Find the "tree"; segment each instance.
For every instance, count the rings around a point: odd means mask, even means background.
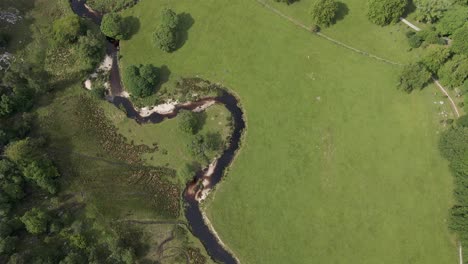
[[[415,89],[421,89],[428,83],[431,78],[431,73],[426,69],[422,63],[413,63],[408,65],[404,66],[399,78],[399,88],[400,88],[409,93]]]
[[[87,34],[79,37],[78,42],[78,50],[79,54],[82,54],[83,58],[83,65],[81,68],[85,71],[89,71],[96,68],[96,67],[101,60],[105,52],[104,38],[103,38],[102,34],[96,34],[90,31],[87,31]]]
[[[426,68],[433,74],[437,74],[438,71],[443,64],[450,58],[451,54],[449,49],[444,47],[438,46],[429,50],[429,52],[423,57],[421,61]]]
[[[37,208],[32,208],[32,209],[24,214],[20,219],[24,224],[26,228],[27,231],[32,234],[41,234],[46,232],[47,230],[47,225],[50,218],[45,211],[42,210]]]
[[[96,87],[91,90],[91,94],[94,98],[99,99],[104,99],[106,94],[106,90],[105,87],[101,87],[103,86],[99,87]]]
[[[467,128],[468,128],[468,115],[464,115],[460,117],[457,121],[457,125],[460,126]]]
[[[0,48],[6,48],[8,45],[10,41],[10,37],[7,33],[1,32],[0,33]]]
[[[176,49],[177,41],[177,28],[179,23],[178,18],[176,13],[170,9],[163,9],[161,13],[161,23],[153,34],[153,42],[155,46],[166,52],[171,52]]]
[[[287,3],[285,4],[289,5],[299,0],[276,0],[274,1],[278,2]]]
[[[445,12],[443,16],[436,25],[436,28],[441,35],[445,36],[453,34],[456,30],[462,27],[468,20],[468,8],[466,7],[457,7],[455,8],[449,9],[449,10]]]
[[[34,161],[29,164],[23,169],[23,173],[24,177],[33,181],[41,188],[48,191],[49,193],[54,194],[57,192],[58,187],[55,179],[60,176],[56,168],[49,159],[43,159],[40,161]]]
[[[205,141],[204,139],[205,144],[208,149],[213,151],[217,151],[221,149],[223,144],[223,140],[221,134],[218,132],[210,132],[205,135]]]
[[[368,10],[367,15],[370,21],[378,25],[382,26],[387,25],[391,23],[396,23],[403,14],[407,5],[407,0],[368,0]]]
[[[186,133],[195,134],[200,130],[203,125],[203,120],[199,114],[194,112],[185,110],[181,110],[178,116],[179,120],[178,124],[180,129]]]
[[[155,88],[159,81],[159,73],[157,68],[152,65],[129,65],[125,70],[123,79],[125,86],[133,96],[140,97],[145,97],[150,95],[154,92]]]
[[[455,32],[452,37],[453,40],[452,49],[455,53],[466,55],[468,55],[468,23],[465,23],[465,25],[457,30]]]
[[[327,26],[331,25],[334,21],[338,8],[338,4],[333,0],[316,0],[313,4],[312,6],[311,13],[314,20],[318,25],[323,26]]]
[[[81,33],[82,28],[79,16],[72,14],[73,15],[68,15],[59,19],[55,20],[53,23],[53,33],[54,39],[57,43],[61,44],[66,43],[71,43],[76,41]]]
[[[4,153],[6,157],[17,164],[28,163],[39,156],[36,143],[30,137],[25,139],[21,140],[10,143],[6,148]]]
[[[123,20],[122,16],[116,13],[108,13],[103,16],[100,28],[104,35],[119,40],[128,38],[129,32],[129,31]]]
[[[456,87],[461,86],[468,77],[468,57],[461,55],[456,55],[450,60],[449,60],[439,69],[438,74],[440,81],[445,85],[449,87]]]
[[[416,18],[418,21],[432,23],[437,21],[442,16],[444,11],[450,7],[451,3],[449,0],[414,0],[414,4],[416,5]]]
[[[416,32],[411,31],[406,34],[408,40],[408,44],[409,44],[411,48],[419,48],[424,41],[424,40],[420,35],[415,33]]]
[[[5,254],[10,254],[14,252],[18,238],[16,237],[8,236],[4,238],[0,238],[0,255]]]
[[[194,177],[197,172],[201,170],[201,166],[200,164],[196,162],[191,162],[193,163],[188,163],[180,170],[178,174],[179,174],[180,178],[186,181]]]

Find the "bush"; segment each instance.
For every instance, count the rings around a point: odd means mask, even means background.
[[[468,57],[461,55],[456,55],[450,60],[449,60],[439,69],[438,74],[440,81],[445,85],[451,88],[461,86],[468,77]]]
[[[194,162],[192,163],[188,163],[180,170],[179,175],[182,179],[187,180],[191,179],[192,178],[196,175],[196,173],[202,169],[200,164],[198,163]]]
[[[316,0],[313,4],[311,9],[311,13],[314,20],[318,25],[325,26],[325,27],[331,25],[334,21],[338,7],[338,4],[333,0]]]
[[[426,69],[422,63],[413,63],[408,65],[404,66],[399,78],[399,88],[400,88],[409,93],[415,89],[422,89],[428,83],[431,78],[431,73]]]
[[[126,68],[124,76],[124,82],[125,86],[132,95],[138,97],[145,97],[150,95],[154,92],[155,88],[159,81],[159,73],[157,68],[150,64],[148,65],[137,65],[139,66],[132,65]]]
[[[468,115],[463,115],[465,116],[461,116],[457,121],[457,125],[463,127],[468,128]]]
[[[445,42],[435,30],[434,28],[429,28],[420,31],[415,34],[419,35],[426,43],[431,44],[438,44],[442,45],[446,43]]]
[[[77,15],[72,14],[59,19],[53,22],[53,34],[55,42],[60,44],[67,43],[71,43],[77,41],[80,34],[81,34],[82,28],[81,24],[80,19]]]
[[[407,5],[407,0],[368,0],[368,10],[367,15],[370,21],[378,25],[382,26],[387,25],[391,23],[396,23],[403,14]]]
[[[123,19],[119,14],[115,13],[108,13],[103,16],[100,28],[104,35],[118,40],[127,39],[129,34],[129,30],[125,24]]]
[[[416,19],[419,21],[431,23],[435,22],[441,17],[442,17],[444,11],[449,7],[451,3],[449,1],[445,0],[415,0],[413,1],[416,6]]]
[[[468,23],[465,23],[465,25],[459,29],[455,31],[455,32],[452,37],[453,39],[452,50],[456,53],[466,55],[468,55]]]
[[[449,49],[444,47],[437,46],[432,49],[423,57],[421,61],[428,70],[433,74],[437,74],[438,71],[443,64],[450,58],[451,54]]]
[[[26,228],[27,231],[32,234],[41,234],[46,232],[47,230],[47,226],[48,222],[50,219],[46,212],[40,209],[36,208],[32,208],[32,209],[24,214],[20,219],[24,224]]]
[[[419,48],[423,42],[424,41],[422,37],[414,32],[412,31],[411,31],[406,34],[408,42],[411,48]]]
[[[97,99],[99,99],[101,100],[105,98],[106,90],[104,87],[98,87],[94,88],[90,91],[92,96]]]
[[[223,140],[221,134],[218,132],[210,132],[205,135],[205,140],[204,140],[206,148],[213,151],[217,151],[221,149],[223,145]]]
[[[155,46],[162,50],[166,52],[171,52],[175,50],[177,46],[177,27],[179,22],[176,13],[170,9],[164,9],[161,14],[161,23],[153,34],[153,42]]]
[[[299,0],[275,0],[276,2],[287,3],[285,4],[289,5]]]
[[[6,48],[8,45],[10,40],[10,36],[6,33],[2,32],[0,32],[0,48]]]
[[[56,168],[51,161],[46,159],[43,159],[39,161],[34,161],[29,164],[23,168],[23,173],[24,177],[33,181],[40,187],[45,190],[52,194],[56,193],[58,189],[56,179],[60,176]]]
[[[181,110],[178,116],[178,124],[180,129],[186,133],[195,134],[201,129],[204,123],[203,114],[204,113],[195,113],[191,111],[185,110]]]
[[[445,12],[443,16],[436,25],[436,28],[439,33],[444,36],[450,35],[454,33],[457,29],[461,28],[468,20],[468,8],[464,7],[456,7]]]

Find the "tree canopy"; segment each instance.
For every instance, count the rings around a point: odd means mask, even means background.
[[[128,66],[125,70],[124,79],[123,79],[125,86],[132,95],[138,97],[145,97],[151,95],[155,90],[156,86],[160,80],[159,75],[158,69],[149,63],[148,65],[132,65]]]
[[[413,1],[416,6],[416,18],[418,21],[431,23],[435,22],[442,17],[444,11],[446,11],[452,4],[450,0],[415,0]]]
[[[431,73],[426,69],[422,63],[413,63],[408,65],[404,66],[399,78],[399,87],[405,91],[409,93],[415,89],[422,89],[429,81],[431,77]]]
[[[449,60],[439,69],[438,74],[440,81],[445,85],[449,87],[456,87],[461,86],[468,77],[468,57],[463,55],[456,55],[450,60]]]
[[[181,110],[178,116],[178,120],[179,128],[183,131],[191,134],[195,134],[202,128],[204,120],[203,119],[199,113],[195,113],[191,111],[183,110]]]
[[[177,28],[179,23],[177,14],[170,9],[163,9],[161,13],[161,21],[155,32],[153,34],[153,42],[155,46],[166,52],[170,52],[174,51],[177,47]]]
[[[313,4],[311,10],[311,14],[315,22],[316,23],[321,26],[327,26],[331,25],[334,21],[338,8],[338,4],[333,0],[316,0]]]
[[[367,15],[370,21],[378,25],[382,26],[387,25],[392,23],[396,23],[403,14],[407,5],[407,0],[368,0],[368,10]]]
[[[451,54],[450,50],[448,48],[440,46],[436,46],[430,50],[429,51],[422,59],[421,61],[424,65],[431,73],[436,74],[442,65],[450,58]]]
[[[49,217],[46,212],[40,209],[36,208],[32,208],[31,210],[27,212],[20,218],[22,222],[23,222],[25,226],[27,231],[32,234],[38,234],[45,233],[47,230],[48,221],[50,220]]]
[[[128,27],[125,23],[121,15],[120,15],[116,13],[108,13],[103,16],[100,28],[104,35],[108,36],[108,37],[120,40],[128,38],[129,32]]]
[[[58,19],[53,22],[53,32],[54,38],[57,43],[64,43],[68,42],[68,43],[77,41],[78,38],[81,33],[82,29],[80,19],[76,14],[72,14],[59,19]]]
[[[439,33],[445,36],[453,34],[456,30],[462,27],[468,20],[468,7],[456,7],[458,8],[453,8],[446,11],[436,25],[436,29],[440,32]]]
[[[466,55],[468,56],[468,23],[465,23],[465,25],[457,30],[455,32],[452,37],[453,39],[452,50],[456,53]]]

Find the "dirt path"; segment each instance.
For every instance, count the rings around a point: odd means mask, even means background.
[[[458,119],[460,117],[460,113],[456,104],[452,97],[450,96],[448,92],[440,83],[436,78],[432,77],[433,80],[436,85],[441,92],[447,97],[450,102],[452,110]],[[421,29],[407,20],[403,18],[400,18],[401,21],[408,26],[416,31],[421,31]]]
[[[353,51],[362,55],[393,65],[397,65],[401,66],[403,64],[386,59],[359,49],[355,48],[319,32],[313,32],[312,29],[301,22],[291,17],[284,14],[280,11],[271,6],[267,3],[262,0],[255,0],[260,4],[274,13],[285,19],[289,21],[295,25],[307,31],[325,39],[337,45]]]

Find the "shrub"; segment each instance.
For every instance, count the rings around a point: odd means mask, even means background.
[[[453,39],[452,50],[456,53],[461,54],[468,55],[468,23],[465,23],[465,25],[459,29],[455,31],[455,32],[452,37]]]
[[[36,208],[32,208],[32,209],[24,214],[20,219],[24,224],[26,228],[27,231],[32,234],[41,234],[46,232],[47,230],[47,225],[50,218],[49,217],[46,212],[40,209]]]
[[[458,7],[449,10],[445,12],[443,16],[436,25],[436,28],[439,33],[444,36],[453,34],[456,30],[462,27],[468,20],[468,8],[466,7]]]
[[[450,60],[449,60],[439,69],[438,74],[441,82],[445,85],[451,88],[461,86],[468,77],[468,57],[461,55],[456,55]]]
[[[67,43],[75,42],[78,38],[81,33],[82,28],[79,16],[72,14],[74,15],[69,15],[54,21],[53,24],[53,36],[55,41],[60,44],[69,42]]]
[[[208,149],[213,151],[217,151],[221,149],[223,145],[223,140],[221,134],[218,132],[210,132],[205,135],[205,139],[204,141],[207,148]]]
[[[195,113],[191,111],[183,110],[181,110],[178,117],[179,123],[178,121],[179,127],[180,129],[186,133],[195,134],[201,129],[204,123],[203,116],[202,118],[202,113]]]
[[[382,26],[397,22],[404,12],[407,5],[407,0],[368,0],[368,10],[367,15],[370,21],[378,25]]]
[[[6,33],[2,32],[0,32],[0,48],[4,48],[8,46],[10,40],[10,36]]]
[[[414,32],[412,31],[411,31],[406,34],[409,46],[413,48],[419,48],[423,42],[424,41],[422,37]]]
[[[424,65],[431,73],[436,74],[442,65],[450,58],[451,54],[449,49],[444,47],[437,46],[432,49],[423,57],[421,61]]]
[[[100,28],[104,35],[118,40],[125,39],[129,36],[129,31],[127,27],[124,22],[123,18],[118,14],[114,13],[108,13],[103,16]]]
[[[428,83],[431,78],[431,73],[426,69],[422,63],[413,63],[408,65],[404,66],[399,78],[399,88],[400,88],[409,93],[415,89],[422,89]]]
[[[337,10],[338,8],[338,4],[333,0],[316,0],[313,4],[311,9],[311,13],[314,20],[318,25],[324,26],[328,26],[332,24],[336,15]]]
[[[444,11],[451,5],[450,1],[446,0],[415,0],[413,1],[416,6],[416,19],[419,21],[432,23],[437,21],[443,14]]]
[[[150,95],[154,92],[155,88],[159,81],[159,76],[158,69],[152,65],[148,64],[149,65],[137,65],[139,66],[132,65],[126,68],[124,76],[124,82],[125,86],[133,96],[140,97],[145,97]]]
[[[170,9],[164,9],[161,14],[161,23],[153,34],[153,42],[155,46],[166,52],[171,52],[175,50],[177,46],[177,27],[179,22],[176,13]]]
[[[289,5],[299,0],[275,0],[276,2],[287,3],[285,4]]]
[[[45,190],[54,195],[57,191],[57,184],[55,179],[60,176],[56,168],[51,161],[46,159],[42,159],[41,161],[34,161],[29,164],[23,169],[23,173],[24,177],[33,181],[40,187]]]
[[[104,87],[98,87],[94,88],[90,91],[92,96],[97,99],[99,99],[101,100],[105,98],[106,90]]]

